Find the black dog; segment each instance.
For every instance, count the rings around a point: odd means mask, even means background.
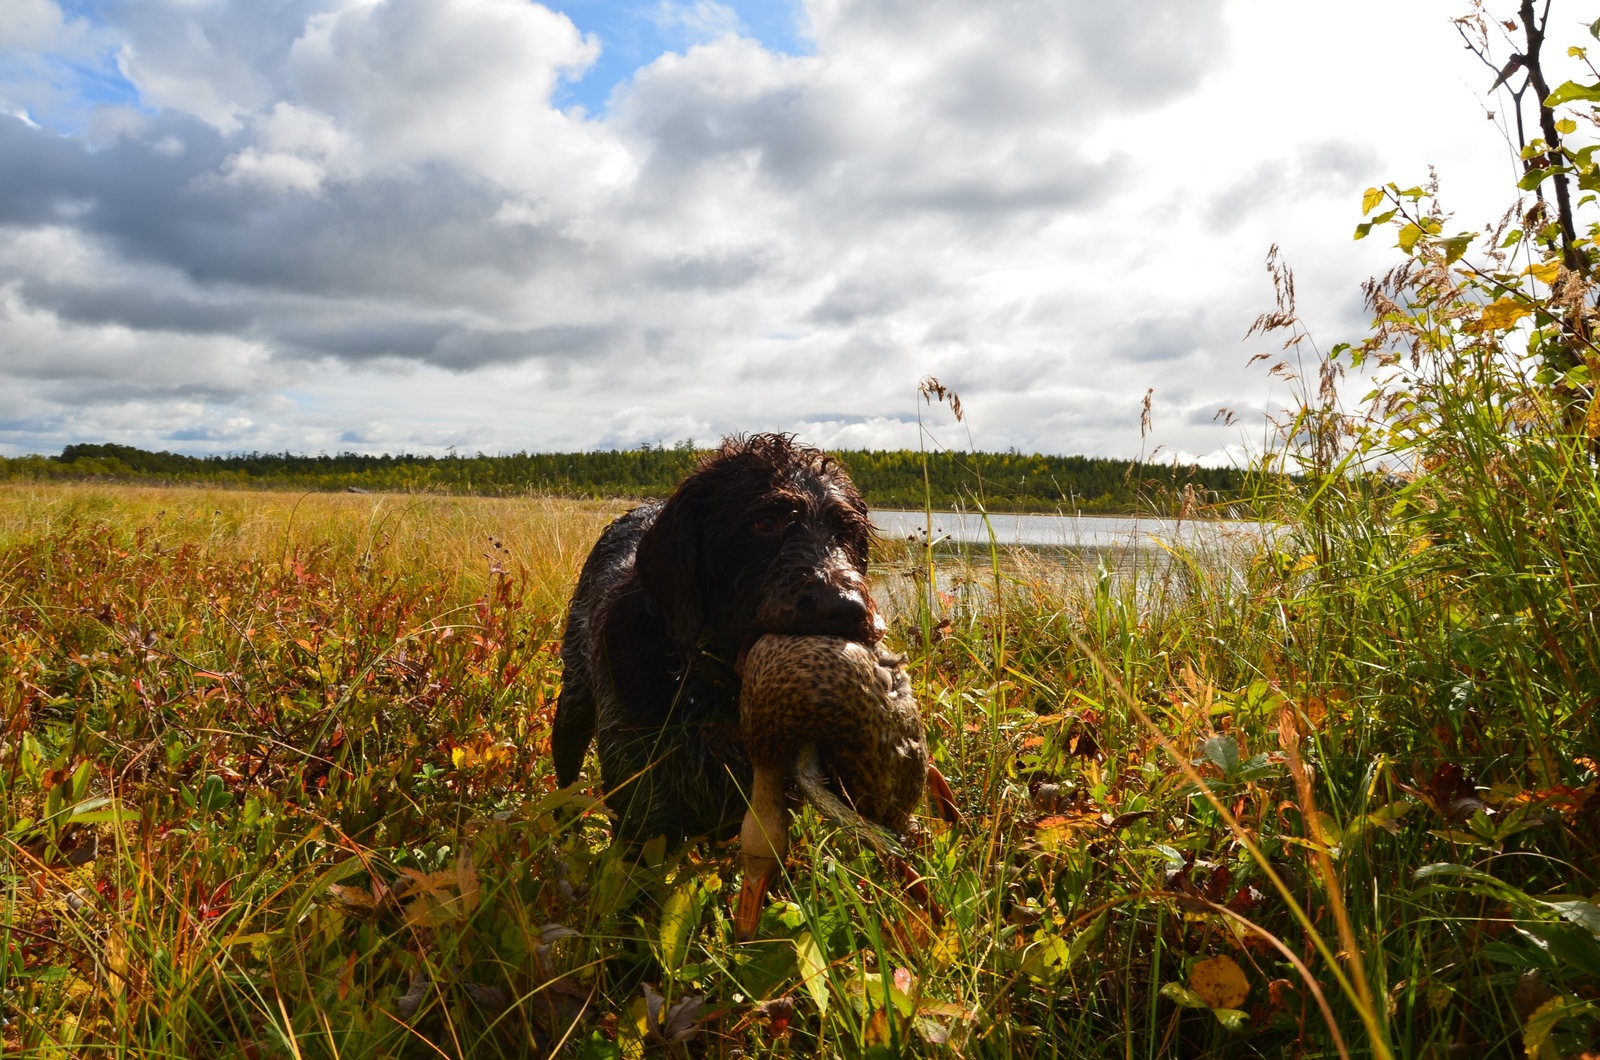
[[[591,738],[597,738],[603,788],[623,838],[639,840],[663,834],[673,843],[698,834],[724,839],[739,830],[752,771],[739,738],[739,675],[745,651],[764,633],[829,634],[872,644],[882,638],[883,624],[865,587],[871,528],[865,504],[841,466],[823,453],[778,434],[728,438],[665,501],[635,508],[608,526],[586,561],[573,596],[562,649],[563,681],[552,736],[557,778],[564,787],[577,779]]]

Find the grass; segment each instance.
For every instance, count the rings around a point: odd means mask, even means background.
[[[1485,429],[1451,473],[1400,481],[1347,475],[1286,481],[1260,503],[1281,527],[1270,539],[1103,569],[1072,553],[972,549],[927,553],[888,542],[874,556],[875,590],[892,613],[891,643],[910,652],[936,756],[968,814],[956,828],[929,819],[911,854],[943,916],[935,921],[867,852],[803,811],[784,880],[753,945],[731,941],[738,850],[699,845],[620,858],[593,799],[555,789],[547,750],[563,604],[588,546],[613,509],[573,501],[238,493],[59,485],[0,488],[0,795],[4,1054],[248,1057],[766,1055],[1556,1057],[1581,1053],[1600,1018],[1600,812],[1594,759],[1600,497],[1584,449]]]

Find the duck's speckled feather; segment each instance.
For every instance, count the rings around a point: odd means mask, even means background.
[[[901,657],[839,637],[767,635],[755,643],[746,656],[741,694],[740,723],[744,746],[754,767],[792,771],[797,753],[812,744],[841,785],[840,795],[866,820],[903,833],[925,788],[929,761],[923,720]]]

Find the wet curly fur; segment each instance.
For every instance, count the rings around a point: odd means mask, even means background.
[[[591,738],[597,745],[602,787],[623,838],[728,836],[739,830],[752,768],[738,729],[741,654],[766,633],[819,634],[875,645],[884,627],[867,592],[865,577],[871,528],[865,503],[835,460],[782,434],[728,438],[663,502],[644,505],[621,516],[604,531],[583,567],[571,604],[562,650],[563,684],[551,736],[558,779],[563,786],[577,781]]]

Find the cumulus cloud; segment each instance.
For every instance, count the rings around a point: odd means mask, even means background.
[[[1294,91],[1305,19],[1262,0],[1002,0],[807,0],[794,14],[806,47],[794,55],[755,38],[735,8],[708,0],[661,0],[643,13],[673,46],[621,79],[601,116],[562,102],[609,46],[549,3],[520,0],[288,0],[272,4],[171,0],[63,9],[51,0],[14,0],[0,26],[0,151],[0,392],[0,448],[16,451],[100,438],[192,448],[506,449],[617,445],[777,427],[835,445],[915,445],[915,380],[932,372],[963,391],[978,444],[1066,451],[1136,453],[1139,397],[1156,385],[1158,417],[1185,453],[1227,455],[1239,432],[1199,421],[1207,402],[1258,408],[1272,400],[1238,340],[1269,294],[1258,262],[1270,241],[1307,249],[1309,285],[1333,292],[1312,308],[1339,328],[1359,324],[1354,288],[1376,249],[1347,243],[1352,191],[1419,160],[1367,136],[1371,124]],[[67,57],[125,88],[101,97],[78,84],[79,123],[36,116]],[[1370,44],[1355,9],[1318,22],[1319,39]]]

